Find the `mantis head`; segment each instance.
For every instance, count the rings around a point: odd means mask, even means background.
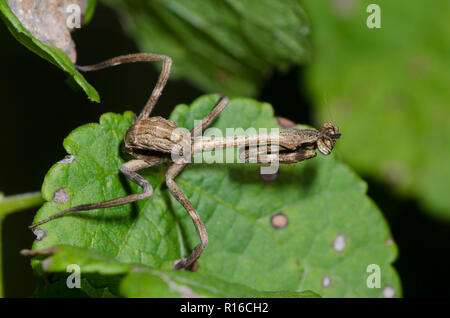
[[[327,123],[323,124],[321,133],[317,141],[317,146],[320,153],[324,155],[329,155],[333,149],[335,144],[336,140],[340,138],[341,134],[339,132],[338,128],[335,124],[330,122],[331,123]]]

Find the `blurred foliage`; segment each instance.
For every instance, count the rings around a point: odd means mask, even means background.
[[[104,3],[112,6],[123,19],[124,25],[130,36],[136,40],[141,51],[159,53],[169,55],[174,61],[172,78],[185,77],[202,89],[209,92],[220,92],[233,96],[252,96],[257,94],[267,76],[276,68],[285,69],[292,63],[302,63],[309,55],[309,49],[306,37],[309,31],[307,19],[298,0],[275,1],[271,0],[188,0],[145,0],[141,1],[127,0],[105,0]]]
[[[42,204],[44,200],[39,192],[28,193],[24,194],[10,196],[6,197],[0,191],[0,297],[2,297],[3,293],[2,272],[3,274],[2,263],[2,226],[3,226],[2,222],[4,218],[7,215],[14,212],[22,210]]]
[[[331,112],[343,134],[337,153],[361,173],[377,178],[381,181],[392,185],[401,194],[418,197],[428,210],[441,217],[450,219],[450,197],[447,192],[450,187],[450,107],[450,91],[448,87],[450,80],[450,2],[446,0],[437,0],[426,2],[418,0],[398,1],[377,1],[381,9],[381,29],[370,29],[365,25],[368,14],[365,9],[373,1],[341,0],[327,1],[305,0],[303,3],[311,19],[313,56],[307,71],[306,80],[315,105],[320,111],[320,121],[330,120],[330,112],[325,108],[324,97],[326,93]]]

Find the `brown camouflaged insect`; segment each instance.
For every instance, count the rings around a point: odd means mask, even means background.
[[[134,158],[121,166],[120,171],[129,179],[143,188],[143,193],[137,194],[132,194],[119,198],[101,202],[76,206],[60,212],[29,226],[32,229],[53,219],[70,213],[119,206],[151,197],[153,193],[153,189],[150,183],[135,171],[168,162],[173,162],[166,172],[166,184],[172,194],[183,206],[189,214],[193,221],[201,242],[187,257],[175,261],[173,268],[177,270],[184,269],[195,270],[197,262],[208,242],[208,236],[204,225],[193,205],[179,187],[174,180],[188,162],[174,162],[170,154],[179,149],[181,141],[173,141],[172,133],[178,128],[175,122],[161,117],[149,117],[169,77],[172,61],[168,56],[147,53],[119,56],[94,65],[76,67],[82,71],[93,71],[126,63],[163,61],[162,69],[156,85],[146,105],[131,127],[127,131],[124,137],[124,151]],[[202,137],[194,142],[195,147],[191,148],[191,154],[207,151],[243,146],[240,156],[245,162],[266,163],[277,156],[278,162],[286,164],[299,162],[316,156],[316,148],[322,155],[329,155],[340,135],[337,126],[333,123],[325,123],[320,131],[313,129],[304,129],[290,128],[282,130],[275,138],[265,135],[240,136],[232,137]],[[201,131],[211,124],[228,104],[229,99],[225,96],[220,98],[212,111],[198,124],[190,131],[190,139],[194,138],[194,132]]]

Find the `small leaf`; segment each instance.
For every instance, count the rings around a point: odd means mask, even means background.
[[[450,198],[447,193],[450,186],[450,140],[449,109],[450,91],[447,86],[450,79],[450,32],[450,1],[438,0],[428,7],[421,0],[401,1],[376,1],[380,8],[381,29],[369,29],[366,25],[366,20],[372,13],[365,12],[371,1],[323,1],[307,0],[303,1],[311,16],[315,56],[308,68],[307,79],[315,106],[321,110],[321,118],[329,120],[330,116],[324,105],[324,94],[326,94],[330,108],[345,137],[340,144],[340,155],[359,171],[390,185],[401,194],[418,197],[431,213],[444,218],[450,218]]]
[[[382,285],[394,288],[396,297],[402,294],[398,277],[391,265],[398,253],[385,220],[377,207],[365,196],[366,184],[347,167],[333,156],[325,157],[319,155],[315,158],[298,164],[280,166],[278,179],[270,184],[260,179],[258,166],[238,164],[190,165],[175,180],[198,210],[209,234],[209,243],[199,262],[200,267],[197,274],[219,279],[231,284],[242,284],[256,290],[301,292],[309,289],[328,297],[381,297],[381,290],[367,288],[367,265],[378,264],[381,268]],[[34,250],[62,244],[93,249],[126,264],[138,264],[169,271],[174,260],[186,255],[199,241],[191,220],[185,210],[170,194],[163,182],[166,165],[143,170],[142,174],[154,187],[154,195],[149,199],[123,206],[68,215],[39,226],[48,233],[42,241],[33,243]],[[44,181],[43,196],[48,201],[38,213],[35,222],[71,206],[106,200],[143,191],[119,175],[119,168],[124,161],[120,155],[120,147],[125,131],[132,124],[133,114],[127,111],[123,116],[109,113],[102,116],[99,124],[90,124],[78,128],[65,139],[64,146],[73,159],[70,163],[58,163],[51,168]],[[227,127],[266,128],[278,127],[271,105],[244,98],[237,98],[232,100],[213,125],[225,133]],[[203,118],[212,108],[218,98],[217,94],[199,98],[191,106],[179,105],[170,116],[181,127],[192,128],[194,120]],[[61,188],[68,192],[70,198],[66,204],[52,202],[53,194]],[[279,228],[272,227],[272,217],[281,213],[287,218],[287,226]]]
[[[0,0],[0,16],[13,36],[31,51],[53,64],[72,76],[76,82],[85,92],[92,101],[99,102],[100,98],[97,92],[85,79],[78,71],[74,65],[76,57],[75,45],[71,39],[70,33],[67,27],[63,9],[66,4],[64,1],[40,2],[36,4],[32,1]],[[88,10],[86,18],[91,18],[96,1],[89,0],[87,6]],[[16,11],[16,15],[12,10]]]
[[[36,192],[23,194],[4,197],[3,193],[0,192],[0,255],[2,255],[2,249],[3,243],[1,239],[2,237],[2,222],[4,218],[7,215],[16,211],[22,210],[36,206],[37,206],[43,203],[43,200],[40,192]],[[3,272],[2,268],[2,257],[0,257],[0,298],[3,297],[3,285],[2,276]]]
[[[302,8],[297,0],[274,1],[270,0],[254,0],[250,1],[228,0],[224,1],[208,0],[148,0],[142,1],[122,0],[120,1],[104,1],[114,8],[124,19],[125,25],[129,33],[137,42],[141,51],[159,53],[169,55],[174,61],[172,77],[185,77],[204,90],[214,92],[223,92],[231,96],[243,95],[248,96],[256,95],[264,80],[275,68],[285,69],[292,63],[303,63],[308,57],[309,49],[306,37],[308,28],[307,19]]]
[[[50,254],[42,263],[45,272],[65,273],[68,266],[76,263],[80,268],[83,277],[93,274],[104,276],[105,280],[109,275],[120,275],[119,281],[119,295],[127,297],[240,297],[254,298],[267,297],[289,297],[293,298],[306,297],[319,297],[314,293],[309,291],[301,292],[265,292],[257,291],[242,285],[228,283],[220,279],[190,272],[162,271],[143,266],[124,264],[111,257],[105,256],[88,249],[77,248],[72,246],[58,246],[50,249]],[[91,275],[91,279],[87,279],[82,284],[83,292],[85,288],[84,283],[90,284],[90,280],[98,281],[99,277],[93,280]],[[54,285],[60,286],[62,284],[58,283]],[[93,285],[88,285],[89,289]]]

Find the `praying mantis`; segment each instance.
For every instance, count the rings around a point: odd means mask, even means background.
[[[97,64],[77,67],[81,71],[94,71],[126,63],[149,62],[162,62],[162,68],[156,84],[145,106],[130,128],[126,132],[124,138],[124,152],[130,155],[133,159],[123,164],[119,169],[127,178],[141,187],[143,192],[101,202],[79,205],[60,212],[29,226],[30,230],[54,219],[70,213],[118,206],[149,198],[153,195],[153,186],[136,171],[165,163],[172,163],[165,173],[165,182],[170,192],[189,214],[193,222],[201,243],[195,247],[188,256],[175,261],[173,265],[173,270],[195,270],[198,266],[197,261],[202,254],[208,242],[208,235],[204,224],[195,208],[174,180],[190,161],[186,160],[174,160],[171,154],[179,153],[185,140],[174,138],[174,132],[178,127],[174,121],[159,116],[149,117],[168,80],[172,64],[171,58],[167,56],[149,53],[138,53],[115,57]],[[266,163],[276,158],[278,163],[287,164],[296,163],[316,156],[316,149],[323,155],[329,155],[333,149],[336,141],[341,135],[336,125],[332,122],[323,124],[322,130],[289,128],[283,130],[276,135],[271,134],[262,136],[261,134],[229,137],[199,137],[188,148],[189,156],[197,153],[234,147],[242,147],[241,157],[245,162]],[[210,125],[228,105],[229,99],[223,95],[218,101],[212,111],[189,132],[188,143],[194,140],[195,132],[202,131]]]

